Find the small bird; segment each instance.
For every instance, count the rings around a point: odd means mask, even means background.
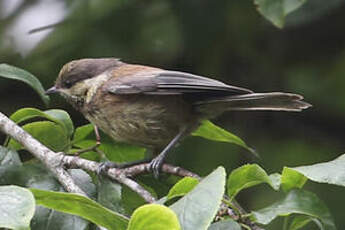
[[[281,92],[255,93],[248,89],[225,84],[216,80],[188,73],[166,70],[148,66],[125,63],[115,58],[103,58],[91,59],[87,58],[69,62],[62,67],[54,86],[46,91],[47,94],[58,93],[65,97],[68,102],[85,116],[90,122],[103,131],[116,141],[123,142],[151,149],[155,156],[150,163],[150,168],[156,178],[159,174],[159,171],[169,150],[178,142],[193,131],[198,128],[202,120],[213,118],[226,111],[268,110],[275,111],[300,111],[312,106],[304,101],[302,95]]]

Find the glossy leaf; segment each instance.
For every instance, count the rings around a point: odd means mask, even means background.
[[[291,222],[289,228],[289,230],[296,230],[301,229],[305,226],[311,222],[313,222],[322,230],[323,228],[321,222],[317,219],[313,217],[301,215],[295,217],[294,218]]]
[[[256,155],[256,154],[255,150],[254,150],[248,146],[246,144],[242,139],[233,134],[214,124],[210,121],[208,120],[204,120],[198,129],[191,134],[194,136],[198,136],[214,141],[225,142],[235,144],[240,146],[246,149],[252,153]]]
[[[84,230],[90,230],[90,228],[91,222],[88,221],[78,216],[56,211],[56,210],[49,209],[42,206],[36,206],[36,209],[34,217],[31,222],[31,229],[36,230],[59,230],[63,229]]]
[[[122,185],[103,177],[98,177],[97,190],[97,202],[109,209],[116,212],[123,213],[125,212],[123,205],[124,201],[122,199]]]
[[[264,170],[259,166],[256,164],[249,164],[242,166],[232,171],[228,178],[227,185],[228,194],[232,200],[241,190],[263,183],[267,183],[268,184],[273,188],[277,190],[280,187],[277,184],[276,180],[277,180],[276,176],[272,177],[274,179],[274,183]]]
[[[254,3],[258,6],[257,9],[260,13],[262,15],[268,20],[272,23],[279,28],[283,27],[285,23],[285,17],[290,13],[294,11],[303,5],[306,1],[307,0],[254,0]]]
[[[212,224],[211,225],[208,229],[209,230],[241,230],[241,226],[238,223],[231,219],[227,219],[229,220],[220,221]]]
[[[42,205],[48,208],[67,213],[80,216],[100,226],[102,226],[110,230],[112,229],[117,230],[123,230],[127,228],[128,219],[120,214],[112,211],[102,206],[96,202],[86,197],[76,194],[57,192],[47,191],[35,189],[30,189],[34,195],[38,205]]]
[[[171,230],[180,230],[181,228],[176,215],[171,209],[162,205],[156,204],[147,204],[149,205],[144,205],[135,210],[130,220],[127,230],[160,230],[164,229]]]
[[[289,169],[294,170],[302,174],[309,179],[313,181],[321,183],[325,183],[343,186],[345,186],[345,153],[334,160],[332,161],[306,166],[303,166],[291,168]]]
[[[56,123],[60,125],[65,130],[67,137],[71,137],[74,131],[74,129],[72,121],[68,113],[65,111],[57,109],[42,111],[38,109],[32,108],[23,108],[18,110],[10,116],[10,119],[17,123],[18,124],[29,120],[38,117],[43,118]]]
[[[3,182],[4,174],[8,173],[12,173],[9,171],[12,169],[14,169],[14,170],[22,165],[22,163],[17,152],[14,150],[6,148],[2,146],[0,146],[0,186],[1,184],[5,184],[7,183]]]
[[[9,79],[18,80],[23,82],[27,84],[31,87],[38,93],[45,105],[49,105],[49,98],[46,94],[45,96],[45,91],[39,80],[33,75],[30,73],[22,69],[6,64],[0,64],[0,77],[8,78]]]
[[[128,162],[144,158],[146,150],[143,148],[122,143],[118,143],[113,140],[108,136],[102,132],[100,132],[101,138],[101,144],[99,149],[104,152],[108,160],[116,162]],[[95,137],[92,124],[88,124],[77,128],[73,140],[73,145],[77,147],[82,149],[90,147],[96,144],[96,137]]]
[[[30,222],[34,214],[35,210],[35,201],[33,196],[31,192],[27,189],[21,187],[15,186],[0,186],[0,228],[21,229],[30,229]]]
[[[67,133],[68,137],[72,137],[72,136],[74,132],[74,128],[73,123],[69,115],[66,111],[58,109],[50,109],[52,110],[47,110],[43,112],[48,115],[49,115],[55,119],[62,123],[67,131]]]
[[[185,177],[176,183],[170,190],[167,196],[167,198],[168,200],[176,197],[182,196],[186,194],[192,190],[199,182],[199,180],[195,178],[189,177]]]
[[[282,188],[285,192],[295,188],[302,188],[306,182],[307,181],[307,177],[306,177],[302,174],[290,168],[286,167],[285,166],[282,173],[281,184]]]
[[[268,224],[274,219],[279,216],[287,216],[291,214],[301,214],[309,216],[316,218],[320,220],[325,230],[335,230],[336,228],[333,221],[328,209],[324,203],[314,194],[308,191],[300,190],[292,190],[281,200],[267,207],[257,211],[252,212],[252,216],[258,223],[263,224]]]
[[[222,199],[224,194],[225,186],[225,171],[223,167],[219,167],[206,177],[200,181],[200,183],[191,191],[172,205],[170,206],[177,215],[180,223],[183,230],[206,230],[209,226],[214,218],[217,212]]]
[[[43,144],[54,151],[64,151],[69,145],[69,140],[65,132],[61,126],[55,123],[48,121],[40,121],[38,122],[34,122],[27,124],[23,126],[23,129],[29,133]],[[12,139],[11,140],[9,144],[9,145],[17,150],[22,148],[22,147],[19,143]]]

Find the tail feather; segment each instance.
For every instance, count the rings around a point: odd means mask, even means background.
[[[219,97],[197,102],[196,105],[199,112],[208,114],[211,113],[213,114],[218,112],[229,111],[244,111],[259,110],[282,111],[300,111],[307,108],[311,107],[312,105],[304,101],[303,100],[303,96],[296,94],[277,92],[273,92],[269,93],[252,93],[240,95],[231,96],[223,97]]]

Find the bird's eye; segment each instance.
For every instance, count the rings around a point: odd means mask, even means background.
[[[64,83],[65,87],[67,88],[71,88],[72,86],[72,82],[70,80],[66,80]]]

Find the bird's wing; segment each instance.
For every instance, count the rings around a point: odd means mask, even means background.
[[[200,98],[235,95],[251,93],[253,92],[247,89],[229,85],[227,85],[219,81],[208,78],[182,72],[159,70],[153,71],[142,71],[126,76],[115,78],[105,86],[107,91],[113,94],[135,94],[158,95],[176,95],[197,96]]]

